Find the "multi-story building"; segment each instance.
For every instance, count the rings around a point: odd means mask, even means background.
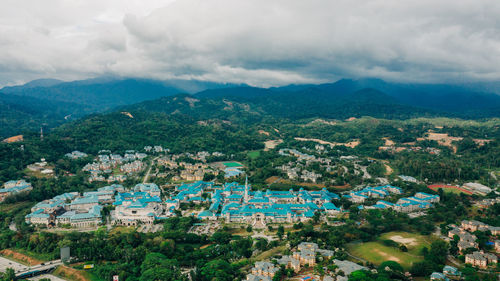
[[[467,254],[465,258],[465,263],[467,263],[480,268],[487,268],[488,265],[491,264],[497,265],[498,259],[496,255],[488,253],[484,253],[483,251],[477,251],[470,254]]]
[[[6,197],[19,193],[24,192],[28,192],[32,190],[33,189],[32,185],[24,180],[12,180],[4,183],[4,188],[0,190],[0,202],[4,201]]]
[[[312,267],[316,264],[316,258],[317,254],[329,259],[333,257],[334,253],[333,251],[320,249],[316,243],[303,242],[298,245],[297,250],[293,252],[290,256],[286,255],[281,257],[278,261],[279,264],[283,265],[287,268],[291,268],[296,272],[300,271],[301,267],[305,265]]]

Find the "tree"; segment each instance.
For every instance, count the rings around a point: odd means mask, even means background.
[[[280,240],[282,240],[284,233],[284,227],[281,225],[280,224],[277,231],[277,235]]]
[[[15,272],[14,269],[10,268],[7,268],[2,278],[3,281],[9,281],[16,280]]]
[[[449,244],[446,242],[442,240],[437,240],[433,242],[432,241],[430,252],[429,250],[428,259],[430,261],[441,265],[445,263],[446,261],[447,256],[449,248]]]
[[[379,265],[378,270],[380,272],[386,271],[386,268],[388,268],[393,271],[400,272],[404,272],[404,270],[402,266],[398,263],[394,261],[385,261]]]

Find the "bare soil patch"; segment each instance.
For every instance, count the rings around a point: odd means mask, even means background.
[[[5,249],[5,250],[0,251],[0,254],[4,255],[4,256],[12,258],[12,259],[20,261],[31,266],[40,264],[43,262],[42,261],[14,251],[9,249]]]

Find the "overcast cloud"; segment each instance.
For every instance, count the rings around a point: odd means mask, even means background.
[[[273,1],[269,0],[73,0],[1,0],[0,5],[0,85],[16,84],[39,78],[56,78],[68,80],[110,75],[153,78],[158,79],[181,78],[240,83],[263,86],[331,81],[341,78],[374,77],[395,81],[414,81],[427,82],[500,80],[500,0],[376,0],[372,1],[292,0]]]

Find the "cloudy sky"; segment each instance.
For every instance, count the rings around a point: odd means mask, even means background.
[[[55,78],[70,80],[110,75],[162,79],[179,78],[241,83],[262,86],[332,81],[341,78],[376,77],[393,81],[439,82],[456,81],[500,80],[500,0],[373,0],[369,1],[305,0],[103,0],[1,0],[0,5],[0,85],[12,85],[39,78]]]

